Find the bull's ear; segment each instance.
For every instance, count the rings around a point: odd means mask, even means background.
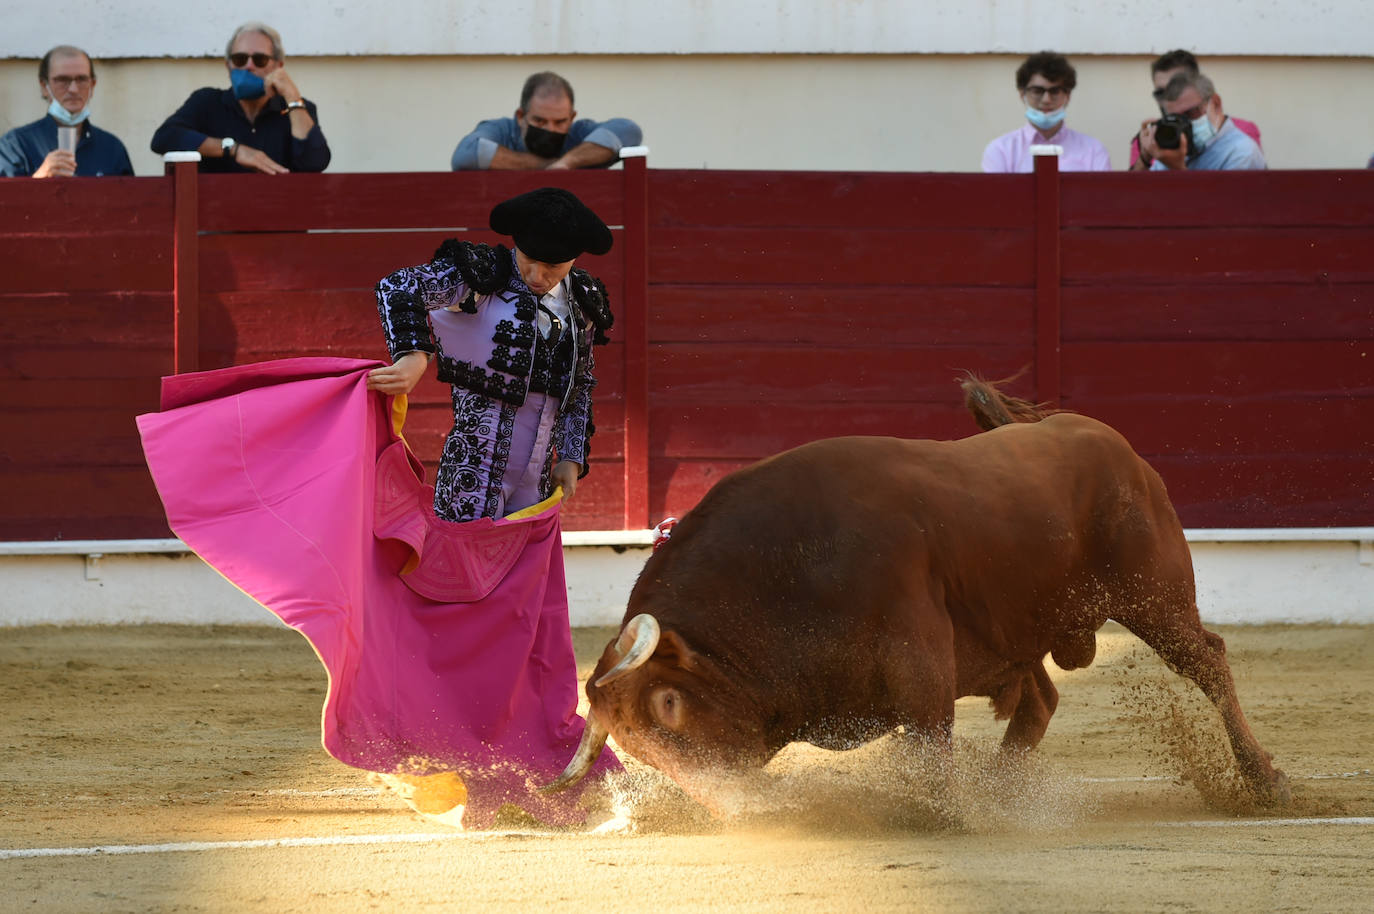
[[[696,665],[696,654],[686,643],[682,636],[675,631],[669,630],[661,634],[654,656],[656,660],[686,670],[692,670]]]

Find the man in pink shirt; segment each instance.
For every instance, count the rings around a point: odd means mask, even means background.
[[[1065,56],[1047,51],[1030,55],[1016,71],[1017,92],[1025,108],[1027,124],[990,142],[984,150],[981,170],[990,173],[1028,173],[1034,169],[1030,148],[1034,145],[1055,145],[1062,148],[1059,163],[1060,171],[1105,171],[1111,168],[1109,155],[1104,145],[1096,139],[1068,128],[1064,121],[1071,94],[1076,85],[1076,72]]]
[[[1200,69],[1197,58],[1188,50],[1178,49],[1163,54],[1151,64],[1151,75],[1154,86],[1152,94],[1156,103],[1160,105],[1160,113],[1164,113],[1163,99],[1167,86],[1174,76],[1185,72],[1194,77],[1198,76]],[[1132,138],[1129,152],[1130,170],[1150,170],[1153,161],[1148,155],[1141,157],[1140,133]],[[1257,145],[1262,145],[1258,126],[1252,122],[1228,115],[1229,120],[1242,132],[1251,137]]]

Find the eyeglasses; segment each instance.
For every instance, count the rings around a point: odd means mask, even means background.
[[[272,55],[264,53],[241,53],[228,54],[228,58],[234,68],[242,68],[246,67],[250,58],[255,67],[264,68],[274,59]]]
[[[65,91],[74,85],[83,90],[90,85],[93,78],[89,75],[79,75],[77,76],[58,76],[50,77],[48,81],[52,87]]]
[[[1047,95],[1052,101],[1066,97],[1068,94],[1068,90],[1061,86],[1045,87],[1033,86],[1024,90],[1024,94],[1033,102],[1038,102]]]

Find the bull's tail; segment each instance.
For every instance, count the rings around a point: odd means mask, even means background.
[[[985,431],[1013,423],[1030,423],[1039,421],[1047,416],[1059,411],[1012,396],[1000,391],[999,386],[1013,379],[995,382],[986,381],[971,374],[959,382],[964,393],[965,403],[980,428]]]

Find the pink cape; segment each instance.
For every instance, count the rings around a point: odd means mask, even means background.
[[[531,789],[557,775],[572,756],[581,733],[556,498],[506,518],[457,524],[436,519],[421,468],[398,433],[405,406],[365,388],[366,372],[381,363],[338,358],[301,358],[163,378],[161,412],[137,417],[144,451],[173,531],[213,568],[309,640],[329,674],[329,688],[322,715],[323,742],[327,752],[348,765],[381,772],[457,770],[469,786],[465,825],[484,827],[507,801],[554,825],[581,821],[576,789],[546,798]],[[597,775],[621,768],[608,750],[596,764]]]

